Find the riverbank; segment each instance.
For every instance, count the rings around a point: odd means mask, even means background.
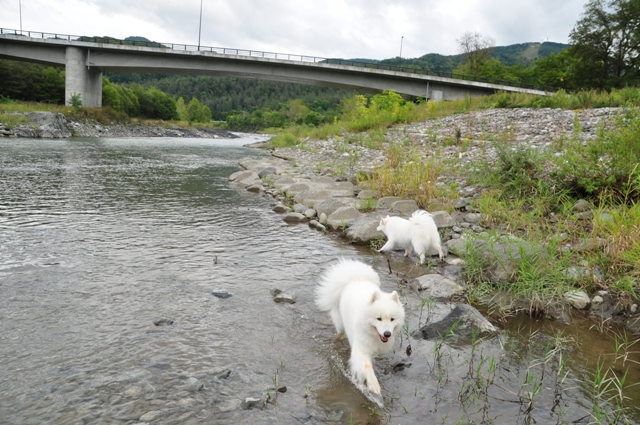
[[[12,114],[12,124],[0,122],[0,137],[19,138],[33,138],[56,139],[74,137],[95,137],[118,138],[143,137],[169,137],[192,138],[237,138],[237,135],[229,131],[202,126],[193,126],[187,127],[170,124],[162,125],[151,122],[120,123],[108,125],[83,120],[75,121],[58,112],[26,112]]]
[[[561,138],[576,138],[587,144],[595,140],[599,123],[609,123],[620,109],[608,108],[575,111],[548,109],[490,109],[393,127],[385,132],[383,144],[377,149],[366,143],[365,136],[345,135],[324,140],[304,139],[302,147],[272,149],[272,159],[260,161],[239,161],[244,170],[229,178],[250,191],[269,195],[277,201],[273,211],[281,213],[286,222],[304,222],[318,230],[335,232],[353,243],[370,246],[372,255],[378,255],[374,250],[384,239],[384,235],[376,230],[380,218],[387,215],[409,216],[418,206],[415,200],[381,196],[356,178],[383,164],[389,146],[400,143],[408,149],[417,149],[424,160],[435,160],[447,165],[437,178],[437,186],[454,189],[454,196],[432,211],[441,234],[446,255],[442,263],[432,258],[431,265],[423,268],[424,279],[408,279],[423,296],[466,298],[502,319],[515,312],[521,311],[567,323],[587,317],[601,328],[616,323],[640,334],[640,318],[636,301],[625,294],[608,289],[604,284],[607,270],[587,262],[582,257],[592,254],[606,256],[611,242],[598,237],[571,240],[559,229],[543,243],[529,240],[516,229],[509,229],[485,211],[481,212],[477,203],[486,188],[468,183],[468,171],[483,161],[494,161],[497,155],[494,140],[508,136],[514,149],[523,147],[541,152],[555,148],[554,142]],[[564,283],[556,291],[563,290],[552,301],[524,298],[515,288],[520,282],[519,272],[527,259],[559,256],[569,260],[556,270]],[[587,229],[597,225],[596,221],[608,217],[594,205],[584,200],[576,200],[564,214]],[[492,291],[480,290],[468,280],[470,267],[481,268],[482,279],[492,285]],[[551,213],[549,221],[558,221],[564,218]],[[400,262],[400,253],[390,257]]]

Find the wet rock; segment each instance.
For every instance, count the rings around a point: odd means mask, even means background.
[[[286,222],[293,223],[297,223],[301,222],[305,220],[305,216],[303,214],[295,212],[290,212],[285,215],[285,216],[283,220]]]
[[[188,391],[195,392],[202,390],[204,388],[204,384],[196,378],[192,377],[188,378],[185,385],[185,389]]]
[[[377,230],[381,217],[378,213],[374,215],[366,215],[352,222],[347,231],[346,236],[352,243],[361,244],[366,244],[375,240],[383,240],[384,234]]]
[[[221,289],[217,288],[212,291],[212,295],[216,296],[215,297],[224,299],[228,298],[232,296],[233,295],[226,290],[227,289]]]
[[[140,416],[139,420],[142,422],[151,422],[156,420],[164,416],[165,412],[161,410],[154,410],[146,413],[141,416]]]
[[[283,304],[292,304],[296,303],[295,299],[293,296],[286,294],[280,294],[274,297],[274,301],[277,303]]]
[[[313,209],[306,209],[303,213],[303,215],[309,219],[312,219],[316,217],[317,216],[317,212]]]
[[[322,214],[326,215],[327,217],[335,211],[340,208],[346,206],[346,204],[340,201],[333,199],[329,199],[321,202],[319,204],[313,205],[321,219],[320,222],[324,224],[322,220]]]
[[[273,211],[280,214],[289,212],[291,211],[290,208],[289,208],[282,204],[277,204],[273,209]]]
[[[310,227],[320,231],[326,231],[326,227],[322,224],[319,222],[315,220],[311,220],[310,219],[309,224]]]
[[[567,291],[563,296],[564,300],[568,303],[575,308],[579,310],[583,310],[589,306],[591,301],[588,295],[584,291],[578,290]]]
[[[355,207],[349,206],[340,207],[328,216],[327,221],[328,226],[334,230],[336,230],[348,227],[359,218],[362,217],[362,213],[359,212]]]
[[[255,408],[261,409],[265,406],[265,401],[261,398],[246,397],[241,403],[241,407],[245,410],[249,410]]]
[[[413,280],[413,284],[418,291],[422,291],[427,295],[437,299],[446,299],[448,300],[454,297],[462,295],[465,291],[464,288],[455,282],[439,274],[428,274],[419,277]]]
[[[341,410],[336,410],[329,412],[324,420],[327,422],[341,422],[344,415],[344,412]]]
[[[234,400],[229,400],[223,401],[217,404],[216,407],[218,411],[223,412],[228,412],[236,410],[241,407],[242,403],[242,400],[236,399],[232,399]]]
[[[175,322],[171,319],[168,319],[164,318],[162,319],[156,320],[153,322],[155,326],[166,326],[171,325]]]
[[[460,304],[455,307],[455,309],[439,322],[432,323],[424,326],[412,334],[413,337],[426,339],[441,338],[451,334],[465,338],[471,339],[475,331],[480,336],[493,335],[498,333],[498,329],[489,322],[478,310],[467,304]]]
[[[260,184],[253,184],[249,186],[248,186],[246,190],[253,193],[260,193],[264,191],[266,189]]]

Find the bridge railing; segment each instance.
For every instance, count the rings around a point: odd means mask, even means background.
[[[270,52],[233,48],[216,47],[154,42],[143,40],[122,40],[110,37],[90,36],[80,36],[9,29],[0,28],[0,34],[18,35],[33,38],[52,39],[79,42],[84,42],[125,45],[160,48],[183,51],[198,51],[218,54],[266,58],[284,60],[361,67],[432,76],[513,87],[550,92],[558,91],[557,87],[538,85],[517,81],[496,79],[446,72],[432,71],[414,66],[407,66],[384,64],[374,60],[369,61],[363,60],[353,60],[334,58],[327,58],[303,55]]]

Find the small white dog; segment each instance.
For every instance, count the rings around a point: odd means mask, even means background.
[[[414,212],[409,220],[399,217],[395,217],[388,216],[380,221],[377,230],[382,232],[387,236],[388,240],[385,244],[378,252],[386,252],[398,248],[405,248],[405,256],[408,256],[412,247],[420,259],[420,264],[424,264],[426,254],[430,248],[437,249],[441,261],[444,256],[441,246],[441,239],[436,225],[431,214],[423,210],[418,210]]]
[[[396,335],[404,324],[405,313],[396,291],[386,293],[381,291],[379,275],[369,266],[357,261],[343,259],[325,272],[321,278],[316,293],[316,304],[322,311],[329,311],[338,334],[345,333],[350,344],[351,351],[349,363],[352,376],[357,383],[366,385],[372,394],[380,394],[380,386],[374,372],[372,358],[387,351],[392,347]]]

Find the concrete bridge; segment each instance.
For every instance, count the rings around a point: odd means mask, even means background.
[[[134,72],[176,74],[192,74],[263,79],[339,88],[369,93],[378,93],[384,90],[392,90],[408,98],[423,97],[437,101],[462,99],[467,96],[476,97],[506,91],[544,95],[552,89],[504,81],[492,81],[484,79],[466,80],[452,74],[436,74],[424,71],[394,68],[378,64],[286,54],[281,54],[235,49],[142,42],[124,42],[104,37],[84,37],[0,29],[0,58],[32,62],[65,68],[65,104],[70,105],[71,97],[79,94],[84,107],[102,107],[102,76],[104,72]]]

